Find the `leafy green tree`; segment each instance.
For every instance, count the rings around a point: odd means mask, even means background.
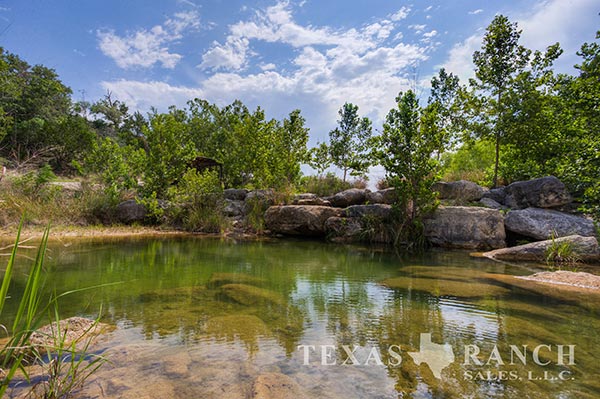
[[[436,205],[436,198],[430,187],[436,179],[438,163],[434,156],[441,144],[443,137],[436,125],[439,115],[435,108],[421,108],[414,92],[410,90],[405,93],[400,93],[396,98],[397,108],[391,109],[387,115],[381,136],[377,137],[374,155],[386,171],[386,178],[397,191],[397,199],[396,208],[399,213],[399,224],[396,240],[396,245],[401,244],[411,245],[423,243],[422,224],[422,217],[433,210]]]
[[[527,66],[531,51],[518,44],[521,33],[516,23],[511,23],[504,15],[497,15],[488,27],[483,40],[482,49],[474,53],[473,58],[476,79],[470,79],[470,85],[474,90],[471,105],[473,128],[480,137],[492,137],[495,142],[495,162],[493,178],[493,186],[497,185],[501,143],[506,134],[506,122],[505,118],[508,112],[504,97],[512,82],[513,78]]]
[[[441,136],[440,147],[437,152],[437,158],[440,160],[442,152],[450,147],[456,140],[460,132],[464,131],[465,121],[463,111],[464,90],[460,85],[460,81],[458,77],[442,68],[431,80],[431,92],[428,101],[428,107],[434,108],[435,106],[438,117],[436,121],[437,127]]]
[[[337,128],[329,132],[330,143],[329,145],[332,164],[342,170],[343,174],[343,180],[345,183],[349,170],[351,175],[356,176],[362,176],[367,172],[369,165],[368,155],[369,151],[369,143],[372,133],[372,123],[367,117],[360,118],[358,114],[358,106],[349,103],[345,103],[338,112],[340,117]]]
[[[322,176],[325,171],[331,166],[331,159],[329,146],[325,142],[319,143],[309,151],[309,154],[307,162],[310,167],[316,170],[318,177]]]
[[[307,146],[309,135],[309,129],[305,127],[306,120],[301,114],[301,110],[297,109],[289,114],[288,118],[284,119],[282,128],[280,129],[281,135],[280,143],[281,147],[283,166],[283,173],[289,184],[293,184],[297,182],[301,174],[300,165],[307,160]]]
[[[56,122],[61,118],[70,114],[71,102],[70,98],[71,90],[60,81],[55,71],[41,65],[31,66],[19,57],[0,48],[0,87],[2,93],[0,97],[0,131],[2,151],[4,155],[9,157],[18,163],[28,159],[33,159],[52,145],[46,136],[48,123]],[[48,160],[44,158],[38,161],[44,163]]]

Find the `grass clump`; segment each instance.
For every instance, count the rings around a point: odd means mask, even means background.
[[[578,266],[581,262],[581,260],[570,241],[564,240],[558,241],[556,232],[553,231],[550,238],[551,239],[551,243],[545,252],[545,258],[546,262],[550,267],[552,269],[577,271]]]

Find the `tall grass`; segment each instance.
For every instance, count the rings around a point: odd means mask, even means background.
[[[19,369],[29,382],[29,376],[26,366],[40,362],[45,373],[43,386],[32,386],[32,395],[48,399],[68,397],[72,390],[82,385],[84,381],[104,363],[104,357],[86,354],[92,339],[89,338],[82,349],[77,347],[78,340],[97,326],[98,320],[76,340],[68,344],[66,331],[61,331],[58,304],[59,298],[82,290],[69,291],[59,295],[53,295],[48,302],[42,305],[44,276],[43,271],[49,233],[49,226],[44,232],[36,257],[29,271],[24,291],[19,303],[10,332],[7,326],[1,326],[7,334],[13,334],[0,350],[0,398],[3,397]],[[22,217],[17,231],[17,235],[0,286],[0,316],[1,318],[14,274],[14,267],[25,217]],[[43,346],[31,344],[31,337],[39,328],[48,312],[51,316],[50,320],[54,319],[51,336],[47,337],[50,343]]]
[[[27,372],[25,368],[25,358],[30,348],[29,341],[32,334],[40,324],[44,313],[39,311],[42,295],[42,274],[44,258],[46,252],[49,230],[49,226],[44,232],[35,260],[29,272],[24,292],[19,304],[11,329],[12,336],[0,351],[0,398],[4,395],[9,383],[14,377],[19,368],[27,378]],[[3,310],[10,286],[24,218],[21,218],[15,242],[5,270],[0,288],[0,317]],[[9,333],[5,325],[4,330]]]

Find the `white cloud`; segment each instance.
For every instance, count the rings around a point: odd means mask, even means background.
[[[436,36],[439,33],[435,30],[432,30],[432,31],[424,33],[423,36],[424,37],[428,38],[432,38]]]
[[[481,13],[485,10],[481,9],[478,9],[470,11],[467,13],[470,15],[476,15]]]
[[[468,79],[474,76],[474,66],[472,60],[472,56],[475,51],[480,49],[483,37],[481,34],[476,34],[471,36],[464,41],[455,45],[450,49],[448,59],[441,67],[443,67],[449,72],[453,73],[460,78],[464,84]]]
[[[524,45],[535,50],[542,50],[558,41],[564,50],[564,54],[559,58],[557,65],[563,72],[572,71],[572,66],[580,60],[575,54],[584,42],[593,41],[598,23],[598,14],[600,8],[597,0],[570,0],[567,5],[564,0],[553,0],[551,1],[543,1],[533,8],[533,13],[516,19],[523,32],[521,40]]]
[[[184,30],[199,28],[199,22],[198,15],[195,11],[187,12],[176,13],[172,18],[167,18],[163,25],[157,25],[149,30],[142,29],[124,36],[119,36],[112,30],[100,30],[96,31],[100,49],[105,55],[113,59],[119,67],[126,69],[133,67],[150,67],[159,62],[165,68],[173,69],[182,56],[169,50],[168,45],[181,38]]]
[[[414,25],[409,25],[409,28],[412,29],[418,34],[422,33],[426,27],[426,25],[424,24],[412,24]]]
[[[409,14],[411,10],[409,7],[403,6],[395,13],[390,16],[390,19],[395,22],[405,19]]]
[[[430,10],[434,7],[430,5],[430,6],[427,7],[423,10],[426,12],[430,11]]]
[[[372,117],[375,124],[380,124],[385,115],[394,104],[394,99],[400,90],[406,90],[411,87],[410,71],[428,58],[429,45],[404,43],[396,22],[390,16],[356,28],[338,29],[328,26],[303,25],[297,22],[287,1],[256,12],[248,19],[232,24],[224,41],[214,43],[202,56],[201,68],[215,71],[192,87],[173,86],[163,82],[141,82],[124,80],[103,83],[103,88],[111,91],[118,98],[133,104],[131,108],[142,109],[151,104],[157,104],[164,110],[169,103],[183,106],[188,99],[199,96],[222,106],[238,98],[251,108],[260,105],[274,117],[281,118],[295,108],[300,108],[307,117],[309,126],[312,130],[311,141],[324,140],[327,133],[334,126],[339,107],[347,100],[359,106],[361,115]],[[289,47],[295,54],[287,66],[275,65],[262,54],[255,54],[252,45],[257,42],[272,43]],[[247,72],[255,56],[259,72]],[[436,33],[428,32],[432,38]]]

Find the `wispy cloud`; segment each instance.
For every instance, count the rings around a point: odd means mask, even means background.
[[[162,25],[157,25],[148,30],[143,29],[121,36],[117,35],[114,30],[100,30],[96,31],[100,49],[105,55],[113,59],[120,68],[142,67],[147,68],[159,63],[165,68],[172,69],[182,59],[181,55],[170,51],[169,45],[183,37],[184,30],[196,29],[200,26],[198,13],[194,11],[176,13],[172,18],[167,18]]]
[[[485,10],[481,9],[478,9],[470,11],[467,13],[471,15],[476,15],[481,13]]]

